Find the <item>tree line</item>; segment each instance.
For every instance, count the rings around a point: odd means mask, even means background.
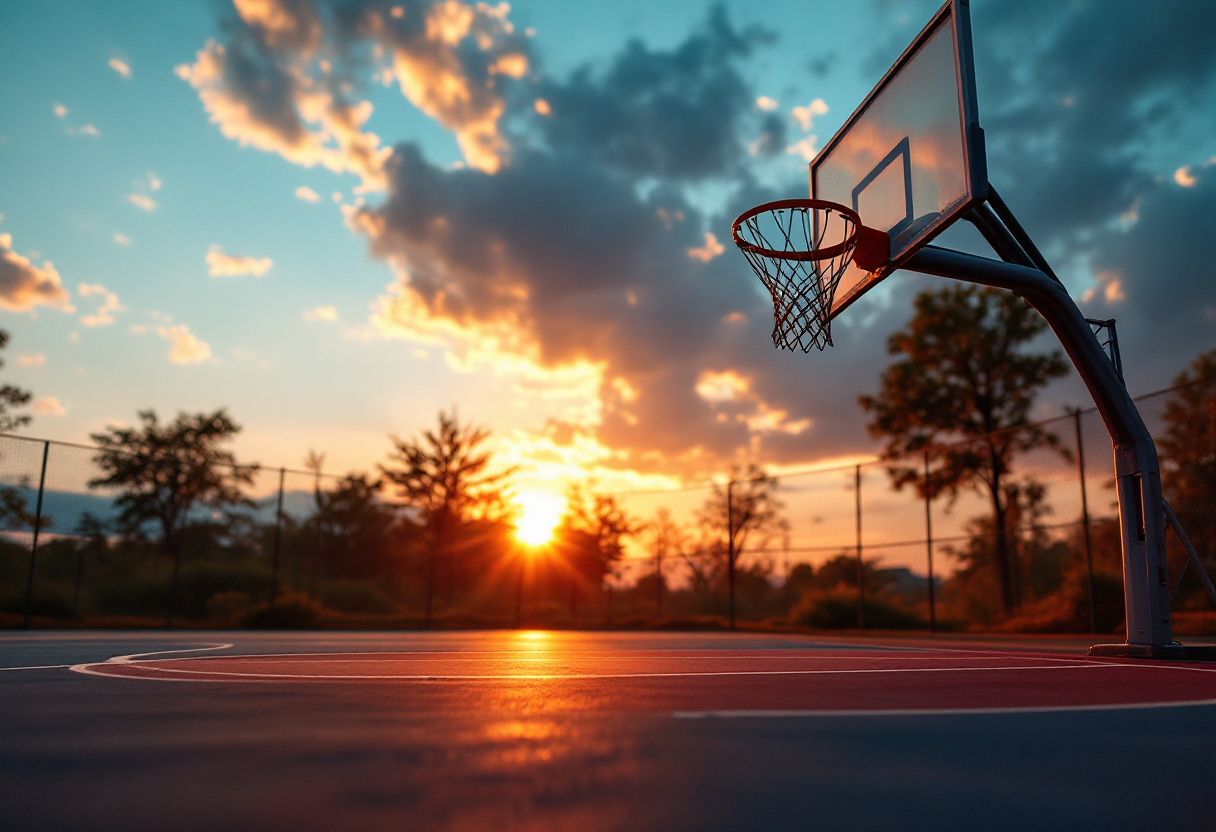
[[[239,462],[228,448],[241,428],[224,409],[162,421],[153,410],[141,411],[134,427],[112,427],[93,435],[97,471],[89,486],[115,495],[112,517],[83,516],[76,539],[46,543],[42,609],[59,612],[81,613],[82,572],[91,570],[92,608],[147,618],[159,608],[170,621],[278,625],[334,622],[341,615],[403,626],[684,622],[733,626],[736,618],[821,626],[852,626],[860,613],[869,626],[924,626],[926,584],[911,586],[893,570],[846,550],[818,565],[799,564],[777,581],[771,553],[788,543],[789,523],[777,480],[756,464],[734,468],[709,494],[689,524],[677,522],[667,508],[639,518],[589,480],[569,485],[563,515],[548,546],[528,550],[512,535],[520,512],[511,492],[516,470],[494,464],[488,430],[441,411],[434,427],[409,438],[391,436],[386,459],[374,471],[324,477],[324,454],[310,451],[304,465],[313,475],[311,505],[305,517],[277,508],[272,519],[247,495],[260,466]],[[918,295],[910,324],[887,340],[893,361],[880,377],[877,393],[859,399],[871,434],[881,441],[892,488],[951,505],[967,490],[985,496],[991,511],[971,520],[968,541],[946,549],[957,567],[941,584],[938,597],[943,623],[1037,629],[1118,628],[1122,616],[1117,528],[1098,520],[1090,530],[1096,580],[1083,576],[1081,529],[1048,533],[1048,487],[1015,466],[1019,454],[1046,448],[1071,461],[1065,442],[1030,419],[1039,391],[1068,370],[1061,353],[1030,350],[1046,325],[1021,299],[995,290],[953,285]],[[1205,559],[1216,550],[1216,521],[1208,508],[1216,494],[1216,384],[1215,351],[1202,355],[1177,378],[1159,439],[1166,493]],[[32,518],[20,489],[0,488],[0,510],[9,528],[32,528]],[[0,426],[8,432],[29,421],[11,412],[29,402],[30,394],[7,385],[0,389]],[[1204,603],[1197,580],[1179,585],[1179,608],[1199,610]],[[649,560],[627,583],[622,568],[627,549]],[[0,605],[13,609],[13,593],[5,589]]]

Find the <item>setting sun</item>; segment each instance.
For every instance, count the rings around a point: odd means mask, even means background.
[[[516,525],[516,537],[523,543],[534,546],[541,545],[549,541],[565,510],[565,500],[555,495],[534,492],[521,494],[515,501],[522,511]]]

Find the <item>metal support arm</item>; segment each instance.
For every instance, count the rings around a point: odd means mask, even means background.
[[[1128,647],[1150,651],[1171,645],[1170,596],[1165,555],[1165,527],[1158,458],[1153,440],[1128,393],[1080,310],[1061,284],[1038,269],[944,249],[927,246],[901,266],[905,269],[1008,290],[1022,297],[1041,314],[1060,341],[1093,398],[1113,441],[1122,538],[1125,603]]]

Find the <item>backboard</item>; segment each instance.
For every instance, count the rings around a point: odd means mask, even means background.
[[[987,178],[982,129],[978,126],[968,0],[948,0],[810,165],[811,198],[837,202],[857,210],[864,225],[888,232],[890,239],[890,261],[871,274],[852,263],[841,278],[831,309],[832,318],[987,196]]]

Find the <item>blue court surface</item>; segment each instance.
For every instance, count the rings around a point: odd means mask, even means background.
[[[435,633],[274,633],[192,632],[155,633],[39,632],[0,634],[0,803],[4,830],[317,829],[565,830],[1006,829],[1194,830],[1216,828],[1216,664],[1087,659],[1088,639],[862,638],[735,634],[531,632]]]

